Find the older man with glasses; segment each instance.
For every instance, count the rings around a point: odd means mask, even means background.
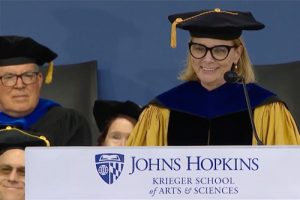
[[[50,141],[52,145],[57,146],[78,145],[82,146],[91,145],[91,134],[89,126],[85,118],[75,110],[64,108],[57,103],[52,101],[40,98],[40,93],[43,81],[43,74],[39,71],[39,67],[49,62],[49,69],[45,79],[48,83],[52,81],[53,61],[57,56],[53,51],[28,37],[12,36],[0,36],[0,121],[0,125],[4,126],[9,125],[27,130],[44,133]]]

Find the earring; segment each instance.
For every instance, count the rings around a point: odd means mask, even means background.
[[[231,71],[236,71],[238,69],[238,65],[236,63],[232,63]]]
[[[236,64],[234,64],[234,70],[236,71],[238,69],[238,65]]]

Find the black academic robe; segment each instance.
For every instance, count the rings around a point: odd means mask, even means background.
[[[0,111],[0,124],[2,127],[9,126],[17,127],[17,128],[34,132],[38,136],[45,136],[50,143],[50,146],[88,146],[92,145],[92,136],[91,131],[89,125],[87,121],[78,111],[60,106],[59,104],[50,100],[44,99],[40,99],[38,104],[33,112],[26,116],[18,118],[11,117]]]
[[[56,106],[51,108],[47,113],[34,124],[29,128],[32,130],[40,134],[45,136],[50,142],[50,146],[88,146],[92,145],[92,138],[90,129],[87,120],[75,110],[66,108],[60,106]]]
[[[168,108],[170,111],[167,140],[169,146],[184,145],[251,145],[252,143],[253,132],[246,104],[245,96],[241,84],[225,84],[218,88],[212,91],[208,91],[197,82],[187,82],[164,93],[156,97],[151,104],[161,107]],[[248,84],[247,87],[250,98],[251,108],[254,109],[258,106],[279,100],[275,94],[255,84]]]

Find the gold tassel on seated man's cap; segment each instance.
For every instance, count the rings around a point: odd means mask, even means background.
[[[52,60],[49,64],[48,69],[46,76],[45,81],[46,84],[50,84],[52,81],[54,68],[54,64]]]

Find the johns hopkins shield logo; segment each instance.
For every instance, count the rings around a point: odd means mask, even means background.
[[[99,154],[95,155],[95,161],[97,170],[100,176],[107,184],[111,184],[118,179],[122,172],[124,164],[124,156],[123,154],[107,153],[105,154]]]

